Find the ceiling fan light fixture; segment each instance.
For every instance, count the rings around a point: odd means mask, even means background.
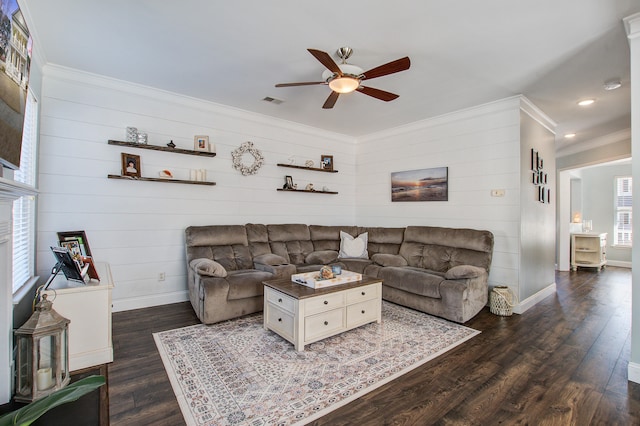
[[[334,91],[342,94],[354,92],[359,86],[361,82],[356,78],[348,76],[341,76],[333,79],[329,81],[329,87]]]
[[[622,85],[621,81],[619,80],[608,80],[610,81],[605,82],[603,86],[604,90],[611,91],[611,90],[615,90],[621,87]]]

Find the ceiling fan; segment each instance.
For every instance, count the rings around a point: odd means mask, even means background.
[[[337,55],[343,62],[338,65],[326,52],[314,49],[307,49],[315,58],[327,68],[322,75],[322,81],[310,82],[286,83],[276,84],[276,87],[290,87],[322,84],[327,85],[333,90],[323,105],[324,109],[332,109],[340,95],[356,91],[387,102],[396,99],[399,95],[378,89],[369,87],[362,86],[361,82],[366,79],[371,79],[395,73],[409,69],[410,65],[410,60],[408,56],[379,66],[371,69],[365,72],[360,67],[345,63],[354,51],[348,47],[342,47],[337,50]]]

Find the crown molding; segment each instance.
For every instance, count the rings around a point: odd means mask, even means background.
[[[114,78],[53,64],[46,64],[43,68],[43,77],[70,82],[77,86],[82,85],[89,87],[99,87],[136,96],[150,99],[167,104],[207,111],[218,116],[249,121],[253,123],[274,128],[287,130],[312,136],[328,138],[346,143],[356,144],[357,138],[346,135],[296,123],[289,121],[220,104],[156,88]]]

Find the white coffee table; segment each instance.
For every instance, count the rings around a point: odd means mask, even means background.
[[[306,344],[312,343],[371,322],[381,322],[382,291],[382,280],[364,276],[360,281],[319,289],[315,289],[293,282],[289,279],[279,279],[264,282],[264,328],[271,330],[293,344],[297,351],[303,351]]]

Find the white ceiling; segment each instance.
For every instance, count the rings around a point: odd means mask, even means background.
[[[523,93],[557,123],[558,145],[567,144],[561,136],[568,131],[578,133],[572,145],[630,127],[629,48],[622,19],[640,10],[640,0],[415,0],[324,3],[297,0],[173,1],[157,0],[19,0],[39,51],[46,62],[149,86],[348,135],[359,136]],[[367,85],[401,95],[397,100],[386,103],[359,93],[342,95],[331,111],[320,108],[331,90],[325,85],[275,89],[275,83],[319,80],[324,67],[305,49],[315,48],[332,54],[341,46],[349,46],[355,50],[349,61],[366,70],[407,55],[411,60],[410,70],[368,81]],[[609,79],[621,79],[623,87],[609,93],[601,85]],[[588,96],[598,99],[590,108],[578,108],[575,102]],[[267,96],[285,101],[278,106],[261,100]]]

